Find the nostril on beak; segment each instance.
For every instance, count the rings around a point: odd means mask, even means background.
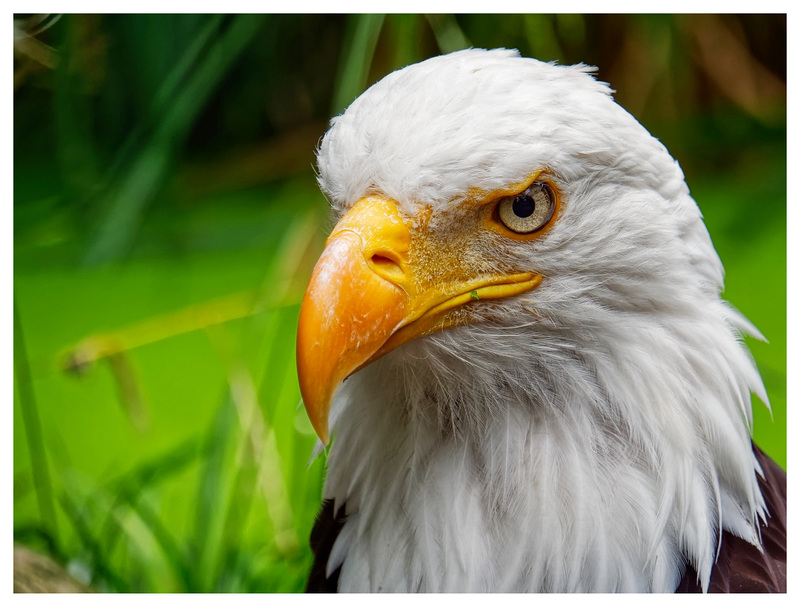
[[[377,274],[383,278],[393,283],[400,283],[404,278],[404,272],[398,261],[382,253],[376,253],[371,256],[370,260],[373,270]]]

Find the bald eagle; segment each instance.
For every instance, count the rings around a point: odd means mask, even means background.
[[[785,474],[751,443],[751,393],[768,403],[760,375],[739,336],[759,331],[722,299],[723,269],[677,161],[613,97],[587,66],[559,66],[521,57],[516,51],[472,49],[437,57],[392,73],[366,91],[332,125],[318,148],[319,182],[337,221],[312,275],[300,311],[297,344],[298,373],[304,404],[322,445],[330,443],[323,507],[311,537],[316,557],[307,589],[348,591],[635,591],[785,590]]]

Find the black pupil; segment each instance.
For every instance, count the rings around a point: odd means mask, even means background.
[[[512,208],[515,215],[521,218],[526,218],[532,215],[535,209],[535,200],[529,195],[522,195],[515,198],[512,205]]]

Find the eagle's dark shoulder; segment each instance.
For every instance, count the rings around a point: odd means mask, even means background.
[[[754,444],[754,452],[763,470],[764,478],[759,478],[759,483],[769,516],[766,524],[761,521],[760,532],[763,543],[763,552],[744,540],[724,531],[720,553],[713,569],[709,586],[709,593],[786,593],[786,473]],[[694,569],[689,567],[676,592],[701,592]]]
[[[340,507],[338,511],[334,511],[334,503],[332,499],[324,500],[311,533],[310,540],[311,549],[314,555],[314,560],[306,587],[306,592],[313,593],[332,593],[337,592],[340,567],[331,573],[330,577],[326,577],[326,566],[335,541],[345,521],[344,508]]]

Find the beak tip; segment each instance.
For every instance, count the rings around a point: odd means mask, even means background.
[[[329,431],[327,413],[327,408],[323,415],[315,418],[311,418],[312,425],[317,435],[323,444],[323,445],[327,446],[329,442]]]
[[[305,386],[301,377],[301,397],[310,422],[315,432],[326,447],[329,442],[329,438],[328,415],[331,397],[326,398],[322,395],[304,390]]]

